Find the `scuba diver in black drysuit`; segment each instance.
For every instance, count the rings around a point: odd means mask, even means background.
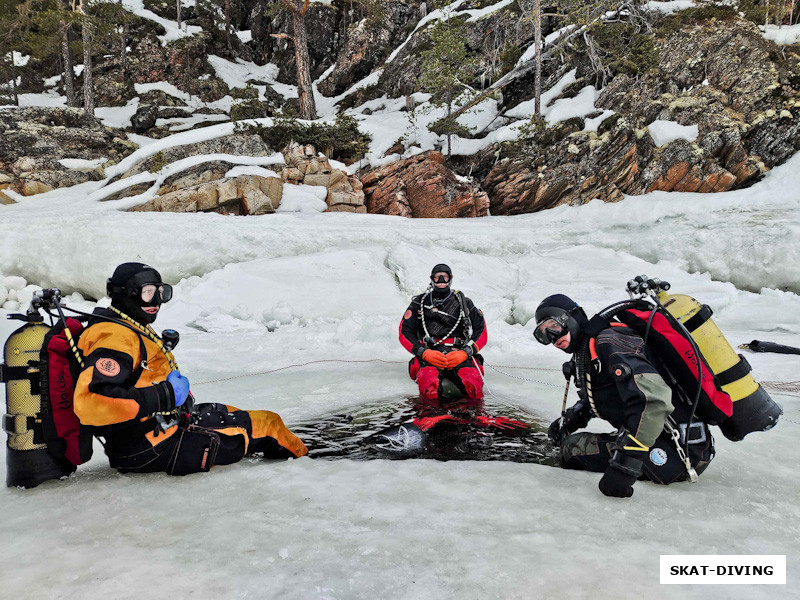
[[[414,356],[409,363],[409,376],[417,382],[421,397],[426,400],[440,400],[443,376],[451,373],[469,400],[483,399],[483,359],[479,353],[487,342],[487,329],[483,314],[472,302],[459,291],[451,289],[452,271],[447,264],[437,264],[431,271],[431,284],[425,293],[413,297],[400,323],[399,338],[401,345]]]
[[[577,403],[551,424],[547,434],[560,449],[560,464],[563,468],[603,472],[598,488],[607,496],[631,497],[636,479],[646,479],[659,484],[671,484],[703,472],[715,455],[713,441],[708,424],[694,417],[689,428],[688,466],[682,455],[686,432],[692,409],[665,380],[663,364],[645,344],[643,338],[624,325],[615,323],[599,332],[590,348],[589,387]],[[551,344],[574,356],[569,366],[574,375],[577,354],[590,323],[581,307],[568,297],[560,294],[551,296],[542,301],[536,311],[534,337],[542,344]],[[599,434],[586,432],[572,433],[585,427],[592,417],[600,417],[619,429],[614,433]]]

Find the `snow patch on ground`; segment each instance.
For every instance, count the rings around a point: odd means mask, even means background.
[[[27,65],[30,59],[30,55],[24,54],[17,51],[12,51],[12,62],[14,66],[19,67],[23,67]]]
[[[576,81],[576,77],[577,69],[572,69],[563,76],[553,87],[542,93],[541,98],[542,111],[546,111],[550,103],[557,97],[563,93],[564,89]],[[534,114],[535,106],[535,98],[521,103],[506,112],[508,116],[520,118],[529,118]]]
[[[693,142],[699,137],[699,129],[697,125],[685,126],[673,121],[665,120],[656,120],[647,126],[656,147],[663,147],[676,140],[682,139]]]
[[[587,118],[585,121],[584,131],[590,131],[597,132],[600,125],[603,121],[615,113],[615,111],[606,109],[602,111],[602,114],[596,117],[592,118]]]
[[[595,111],[595,102],[599,94],[594,86],[585,86],[575,97],[569,98],[562,98],[556,101],[550,106],[542,110],[543,114],[548,125],[552,125],[562,121],[577,117],[583,117]]]
[[[249,80],[262,81],[266,83],[276,92],[286,99],[298,97],[297,86],[280,83],[276,80],[280,68],[272,62],[265,65],[260,65],[237,58],[235,62],[213,55],[209,55],[208,60],[219,78],[223,80],[231,88],[246,88]],[[264,100],[267,85],[253,85],[259,92],[259,99]]]
[[[26,93],[18,94],[19,108],[29,107],[67,107],[67,97],[52,91],[42,93]]]
[[[214,69],[218,77],[224,81],[231,88],[243,88],[247,86],[247,81],[253,79],[262,80],[272,82],[276,80],[279,71],[278,66],[272,63],[261,65],[239,59],[234,62],[225,59],[215,55],[208,55],[208,62]]]

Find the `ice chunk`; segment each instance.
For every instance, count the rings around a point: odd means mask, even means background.
[[[27,284],[26,280],[22,277],[16,276],[6,276],[3,281],[3,285],[10,290],[22,290]]]

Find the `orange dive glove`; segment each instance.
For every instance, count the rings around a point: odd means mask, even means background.
[[[448,358],[442,353],[438,351],[428,349],[422,354],[422,359],[430,364],[439,368],[448,368]]]
[[[447,368],[452,369],[456,367],[464,362],[468,360],[469,356],[464,350],[457,350],[452,352],[451,352],[446,355],[447,363]]]

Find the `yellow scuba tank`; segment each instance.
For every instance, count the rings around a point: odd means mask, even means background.
[[[28,314],[26,324],[12,333],[4,345],[4,362],[0,367],[0,381],[5,383],[7,411],[3,418],[3,428],[8,434],[6,459],[7,465],[7,486],[33,487],[49,479],[57,479],[70,474],[75,470],[74,466],[53,456],[50,452],[42,431],[41,378],[40,356],[45,337],[52,328],[42,323],[38,314]]]
[[[662,290],[658,295],[658,299],[667,310],[683,324],[692,336],[718,382],[733,401],[733,415],[720,424],[721,431],[729,440],[740,441],[749,433],[756,431],[766,431],[774,426],[783,411],[752,376],[750,366],[746,359],[735,351],[711,318],[713,312],[708,305],[703,305],[689,295],[669,294]]]

